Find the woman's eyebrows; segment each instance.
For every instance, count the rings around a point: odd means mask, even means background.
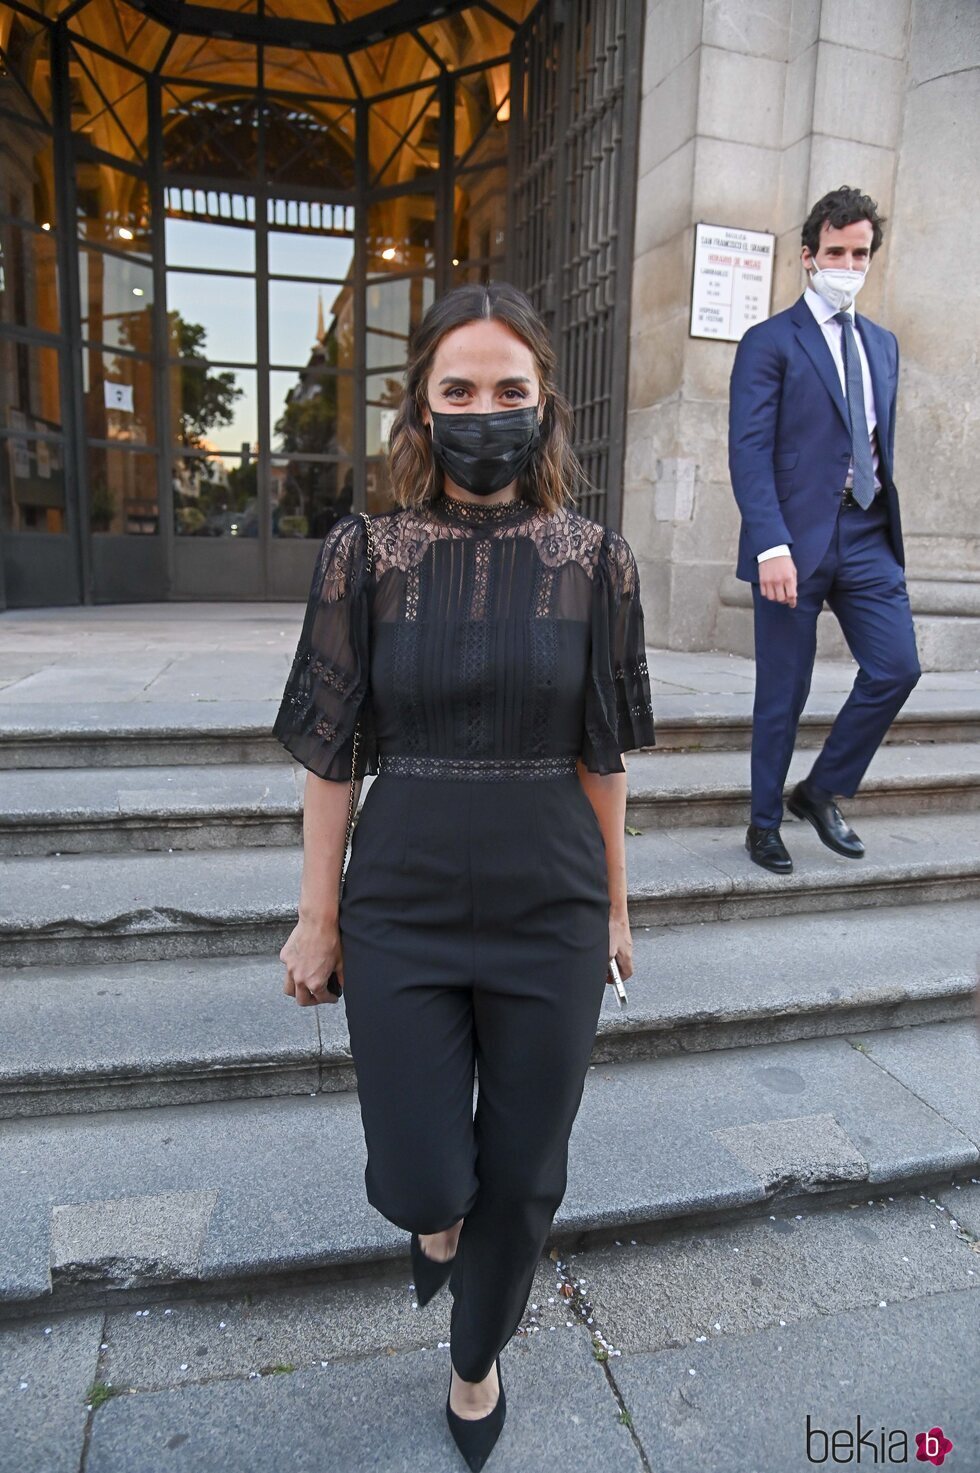
[[[474,381],[457,376],[446,376],[439,381],[439,386],[453,385],[471,388],[475,387]],[[511,376],[497,381],[496,388],[513,385],[530,385],[530,379],[523,376]]]

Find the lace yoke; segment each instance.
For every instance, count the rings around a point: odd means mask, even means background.
[[[382,771],[424,775],[471,773],[502,780],[526,763],[530,770],[565,771],[578,758],[595,772],[624,771],[620,753],[655,742],[638,573],[633,553],[622,535],[565,507],[552,515],[525,499],[493,504],[466,502],[443,493],[421,508],[396,508],[372,518],[375,564],[368,570],[365,523],[356,513],[340,517],[324,537],[313,573],[307,610],[273,732],[297,760],[323,778],[350,781],[354,725],[360,721],[356,776]]]

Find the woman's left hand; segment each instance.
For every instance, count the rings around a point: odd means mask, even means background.
[[[623,982],[633,975],[633,946],[628,916],[610,916],[609,924],[609,958],[615,957]],[[611,986],[612,980],[611,975],[607,973],[607,981]]]

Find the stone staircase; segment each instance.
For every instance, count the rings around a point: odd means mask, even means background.
[[[924,671],[947,672],[976,668],[980,639],[980,577],[968,571],[958,576],[910,576],[907,586],[914,619],[919,660]],[[754,624],[751,585],[728,573],[721,582],[714,637],[716,646],[750,658],[754,657]],[[817,648],[818,659],[836,661],[849,659],[849,651],[837,620],[825,611],[818,621]]]
[[[149,1297],[234,1283],[369,1273],[387,1259],[407,1259],[407,1235],[384,1221],[363,1198],[364,1144],[342,1005],[302,1010],[284,996],[278,951],[293,925],[300,876],[303,774],[269,735],[272,702],[167,712],[76,705],[70,725],[32,709],[3,715],[0,738],[0,1313]],[[569,1188],[555,1224],[556,1240],[759,1213],[797,1199],[850,1200],[975,1173],[980,1154],[980,1038],[973,1013],[980,911],[980,695],[965,689],[960,698],[906,709],[849,811],[869,849],[859,864],[826,851],[808,826],[788,820],[783,830],[797,869],[781,880],[750,864],[741,845],[747,813],[747,717],[723,701],[659,703],[659,748],[628,757],[627,849],[635,967],[625,1011],[608,988],[580,1113],[571,1137]],[[801,728],[802,745],[821,741],[833,712],[818,705]],[[790,780],[809,765],[800,752]]]

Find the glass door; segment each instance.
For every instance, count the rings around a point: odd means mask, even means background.
[[[59,286],[59,259],[64,253],[64,231],[71,228],[58,213],[57,156],[48,94],[36,85],[35,74],[50,64],[48,37],[40,35],[14,58],[0,54],[0,281],[0,606],[72,604],[80,599],[81,571],[78,556],[78,509],[66,463],[71,382],[64,356],[65,306]]]
[[[170,185],[165,191],[166,316],[168,347],[168,464],[174,543],[174,596],[178,598],[263,598],[258,466],[259,438],[256,211],[254,194],[226,193],[223,198],[204,188]]]
[[[268,349],[268,400],[260,464],[268,490],[267,524],[270,537],[267,583],[268,597],[297,598],[307,593],[316,546],[337,518],[352,511],[355,499],[355,450],[359,432],[357,404],[359,302],[355,288],[356,214],[354,205],[279,198],[268,200],[266,233]]]

